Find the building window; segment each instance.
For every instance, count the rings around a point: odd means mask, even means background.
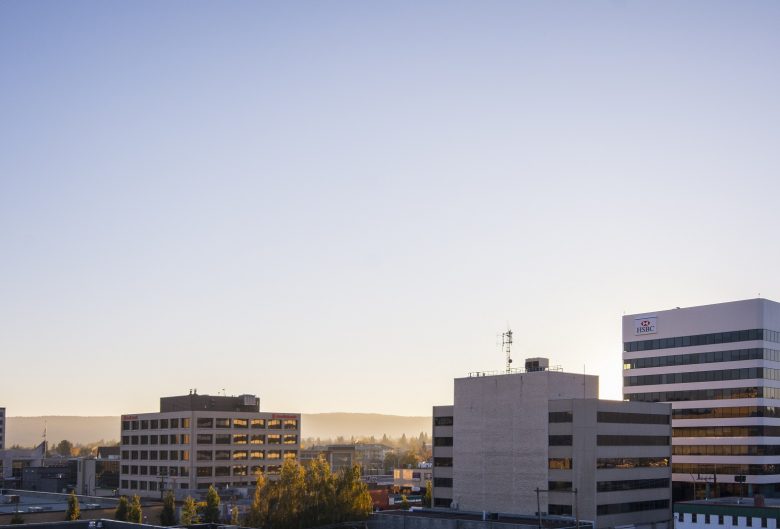
[[[196,460],[199,461],[211,461],[213,457],[213,455],[212,451],[208,450],[198,450],[196,453]]]
[[[160,429],[168,429],[169,427],[169,420],[167,419],[160,419]]]
[[[568,470],[572,469],[573,465],[573,458],[548,458],[548,468],[555,470]]]
[[[298,423],[297,419],[285,419],[283,422],[283,428],[286,429],[297,429],[298,427]]]
[[[268,422],[268,428],[271,429],[281,429],[281,419],[269,419]]]
[[[443,446],[453,446],[453,438],[451,437],[434,437],[433,442],[434,440],[434,446],[442,447]]]
[[[215,476],[217,477],[221,477],[230,476],[230,467],[226,466],[217,466],[219,467],[215,467]]]
[[[198,429],[203,428],[213,428],[214,423],[213,418],[199,417],[196,424]]]
[[[433,486],[436,487],[446,487],[451,488],[453,485],[453,478],[435,477],[433,480]]]
[[[297,451],[295,450],[284,450],[283,455],[284,460],[291,459],[295,459],[297,456]]]
[[[197,434],[196,440],[197,444],[213,444],[213,435],[211,434]]]
[[[573,419],[573,414],[569,411],[561,411],[557,412],[548,412],[548,423],[571,423]]]
[[[270,434],[267,436],[267,440],[268,444],[281,444],[281,435],[279,434]]]
[[[651,510],[669,509],[669,500],[652,500],[650,501],[644,501],[599,505],[597,507],[597,516],[603,516]],[[709,523],[708,519],[705,523]]]
[[[248,458],[248,451],[244,450],[239,450],[241,451],[234,451],[232,457],[235,460],[244,460]]]
[[[248,473],[248,467],[246,466],[233,466],[233,476],[246,476]]]
[[[453,426],[454,422],[454,418],[450,416],[446,417],[435,417],[434,420],[434,425],[437,426]]]
[[[234,434],[233,437],[233,444],[247,444],[248,442],[248,435],[246,434]]]
[[[141,420],[140,422],[141,424],[140,429],[143,430],[148,430],[149,428],[149,421],[147,420]]]
[[[666,446],[670,445],[670,438],[666,436],[632,435],[597,435],[597,446]]]
[[[215,444],[231,444],[231,435],[229,434],[216,434],[215,439]]]
[[[654,458],[597,458],[597,469],[618,469],[641,468],[669,467],[669,458],[656,457]]]
[[[548,489],[551,491],[572,491],[572,481],[548,481]]]
[[[551,515],[564,516],[568,516],[572,515],[572,506],[563,504],[548,504],[548,513]]]
[[[153,419],[151,420],[150,421],[150,429],[158,429],[159,427],[159,422],[157,419]]]
[[[439,467],[452,467],[453,463],[453,458],[451,457],[435,457],[434,460],[434,466]]]
[[[282,455],[280,450],[271,450],[267,451],[267,458],[272,460],[275,459],[281,459]]]
[[[548,435],[548,446],[572,446],[573,436],[571,435]]]
[[[212,475],[212,467],[208,466],[203,466],[201,467],[197,467],[197,477],[211,477]]]
[[[253,434],[250,439],[250,443],[253,444],[261,445],[265,443],[265,435],[259,435]]]
[[[287,434],[283,436],[283,444],[297,444],[298,440],[298,439],[297,435],[293,435]]]
[[[669,424],[669,416],[664,414],[623,413],[619,412],[613,412],[599,411],[597,414],[597,421],[604,423],[633,424]]]
[[[264,459],[264,451],[254,450],[250,452],[250,459],[253,459],[260,460]]]
[[[190,428],[190,426],[191,422],[189,418],[182,418],[181,421],[181,428]],[[177,426],[174,426],[173,421],[175,421],[175,419],[171,419],[172,423],[171,427],[174,428]]]
[[[254,428],[264,429],[265,427],[265,420],[263,419],[251,419],[251,427]]]
[[[229,450],[216,450],[215,453],[215,459],[218,460],[230,460],[231,456],[231,454]]]
[[[238,418],[234,418],[233,421],[233,427],[236,428],[248,428],[249,424],[249,423],[248,419]]]
[[[230,428],[230,419],[228,418],[217,418],[216,421],[216,428]]]

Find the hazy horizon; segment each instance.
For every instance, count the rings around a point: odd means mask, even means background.
[[[771,2],[481,2],[202,2],[6,0],[0,3],[0,67],[5,74],[0,106],[0,343],[4,374],[0,402],[9,415],[110,415],[157,410],[160,396],[199,393],[257,394],[264,410],[317,413],[329,410],[423,416],[435,405],[452,403],[453,378],[504,367],[499,334],[513,328],[515,366],[527,357],[545,356],[568,372],[599,374],[602,398],[621,399],[621,315],[757,297],[779,300],[776,236],[780,157],[780,4]]]

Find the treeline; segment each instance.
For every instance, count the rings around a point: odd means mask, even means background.
[[[430,447],[430,435],[426,432],[420,432],[419,436],[408,436],[404,434],[400,437],[390,437],[385,434],[381,437],[371,436],[348,437],[340,436],[333,438],[309,437],[303,438],[301,442],[302,448],[308,448],[314,446],[333,444],[353,444],[357,443],[372,444],[382,444],[400,450],[416,450],[425,447]]]
[[[286,461],[282,466],[279,481],[268,481],[261,474],[258,478],[255,493],[252,504],[244,522],[246,526],[259,528],[272,527],[276,529],[300,529],[348,521],[362,520],[368,517],[372,510],[372,500],[365,483],[360,480],[360,469],[356,466],[334,474],[325,460],[320,458],[308,463],[305,467],[292,460]]]

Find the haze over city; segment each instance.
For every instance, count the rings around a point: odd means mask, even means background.
[[[621,399],[621,315],[756,297],[780,300],[777,277],[780,117],[779,4],[611,2],[366,3],[0,2],[0,249],[0,351],[3,362],[0,402],[11,415],[113,415],[156,410],[161,395],[256,393],[263,409],[312,413],[335,411],[430,416],[432,405],[452,403],[453,378],[504,368],[499,334],[512,327],[515,360],[544,355],[568,371],[600,375],[600,397]]]

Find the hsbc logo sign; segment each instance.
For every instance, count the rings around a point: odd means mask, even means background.
[[[647,317],[635,318],[635,335],[638,336],[648,334],[655,334],[657,331],[657,318],[658,317],[654,316]]]

